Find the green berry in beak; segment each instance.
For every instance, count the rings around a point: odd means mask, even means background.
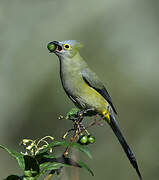
[[[50,52],[54,52],[55,51],[57,46],[52,42],[48,43],[47,47]]]

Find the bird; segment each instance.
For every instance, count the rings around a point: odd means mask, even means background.
[[[84,111],[92,112],[92,114],[97,114],[101,116],[110,126],[120,143],[130,162],[135,169],[138,176],[140,180],[143,180],[138,166],[137,161],[133,153],[125,139],[119,127],[115,117],[117,113],[116,109],[112,102],[112,100],[108,92],[102,82],[96,74],[96,73],[91,70],[86,62],[80,54],[79,49],[83,47],[82,43],[75,40],[65,40],[63,41],[52,41],[48,43],[47,47],[50,53],[54,53],[58,57],[60,64],[60,77],[62,85],[67,95],[72,101],[79,110]]]

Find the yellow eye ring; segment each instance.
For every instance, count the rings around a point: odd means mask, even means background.
[[[67,51],[68,50],[72,47],[68,44],[65,44],[64,47]]]

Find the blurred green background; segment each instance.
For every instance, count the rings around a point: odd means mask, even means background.
[[[119,1],[115,0],[103,0],[99,1],[95,0],[88,1],[82,0],[78,1],[72,0],[16,0],[12,1],[6,0],[0,0],[0,118],[0,143],[8,146],[16,150],[20,150],[18,144],[20,140],[26,137],[34,139],[47,135],[51,135],[58,139],[71,125],[71,122],[58,120],[58,116],[67,112],[73,105],[71,101],[66,96],[62,88],[59,76],[59,63],[57,58],[54,54],[49,54],[46,47],[48,42],[55,40],[63,40],[72,39],[79,40],[85,44],[84,48],[81,51],[82,56],[86,59],[91,68],[97,73],[104,83],[111,95],[114,103],[118,112],[118,120],[120,127],[133,150],[137,158],[140,169],[144,180],[159,180],[159,144],[158,140],[159,136],[159,112],[158,108],[159,102],[159,7],[159,1],[155,0],[123,0]],[[90,146],[90,150],[94,158],[85,162],[93,169],[95,176],[93,177],[83,169],[79,170],[80,179],[115,179],[122,180],[127,179],[131,180],[138,179],[134,169],[132,168],[118,142],[109,127],[106,125],[103,127],[94,127],[90,130],[96,137],[96,145]],[[22,174],[16,163],[5,151],[1,150],[0,155],[0,180],[10,174]],[[69,177],[65,177],[62,179],[69,179]],[[81,158],[87,159],[83,155]]]

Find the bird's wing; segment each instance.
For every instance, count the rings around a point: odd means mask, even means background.
[[[117,112],[114,106],[113,106],[111,98],[103,84],[99,79],[97,75],[92,71],[88,68],[87,68],[82,71],[82,75],[83,79],[87,84],[88,85],[94,89],[106,99],[106,100],[110,105],[115,113],[116,115],[117,113]]]

